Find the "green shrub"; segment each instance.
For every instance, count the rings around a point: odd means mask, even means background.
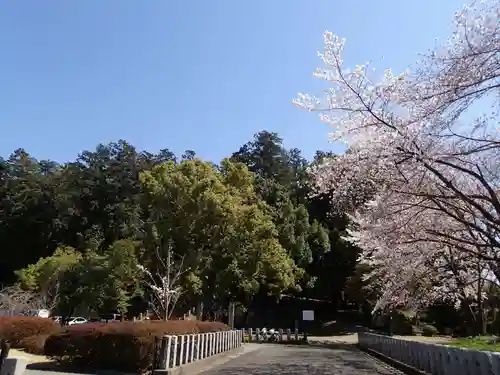
[[[422,326],[422,334],[423,336],[427,336],[429,337],[434,336],[438,334],[438,329],[434,326],[429,324],[425,324],[423,325]]]
[[[405,314],[398,312],[393,315],[391,322],[392,329],[392,333],[398,335],[410,335],[414,334],[414,330],[413,326],[412,319],[406,316]]]
[[[9,340],[14,348],[19,347],[22,340],[29,337],[41,335],[49,335],[57,332],[60,330],[60,326],[51,319],[38,317],[12,316],[4,316],[0,318],[0,339]]]
[[[84,368],[90,370],[108,370],[143,373],[152,368],[155,344],[155,337],[160,337],[167,334],[187,334],[224,331],[230,329],[227,325],[217,322],[206,322],[181,320],[179,321],[165,321],[101,323],[76,325],[68,328],[62,332],[52,335],[45,341],[44,354],[55,360]]]

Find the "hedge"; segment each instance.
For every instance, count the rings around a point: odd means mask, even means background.
[[[45,343],[44,354],[61,363],[77,366],[82,369],[91,370],[112,370],[116,371],[142,373],[151,369],[153,363],[155,338],[168,334],[186,334],[225,331],[229,329],[227,325],[217,322],[207,322],[182,320],[178,321],[119,322],[109,323],[92,323],[72,326],[59,333],[49,336]]]
[[[26,338],[21,339],[17,347],[24,349],[28,353],[39,355],[44,355],[44,349],[45,343],[50,334],[39,334],[41,335],[30,336]]]
[[[60,326],[51,319],[36,317],[14,316],[2,316],[0,319],[0,340],[9,340],[14,348],[22,347],[20,342],[29,337],[43,335],[48,335],[56,333],[60,330]]]

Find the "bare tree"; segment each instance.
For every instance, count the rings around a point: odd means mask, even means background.
[[[151,292],[151,297],[149,302],[152,309],[157,315],[167,321],[171,316],[178,300],[184,291],[180,284],[181,276],[188,270],[183,267],[184,261],[184,257],[175,262],[171,244],[167,245],[166,257],[163,257],[158,247],[156,250],[156,258],[155,271],[151,271],[144,266],[139,264],[137,266],[145,275],[144,283]]]
[[[44,298],[38,294],[22,289],[19,286],[15,285],[13,286],[6,287],[0,290],[0,310],[2,314],[11,315],[26,314],[35,311],[46,308]]]

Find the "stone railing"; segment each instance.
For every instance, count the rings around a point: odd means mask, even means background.
[[[209,333],[182,335],[173,336],[175,335],[164,336],[158,344],[156,365],[155,366],[157,370],[165,370],[174,369],[181,366],[208,358],[241,347],[243,343],[243,332],[238,330],[225,331]]]
[[[431,344],[393,338],[388,336],[380,335],[369,333],[358,333],[359,346],[364,349],[368,349],[429,374],[438,375],[493,375],[500,374],[500,353],[463,349],[451,347],[443,345]]]
[[[256,329],[248,328],[250,329],[243,329],[244,335],[248,337],[248,341],[251,342],[268,341],[271,336],[269,330],[265,331],[258,328]],[[277,329],[275,331],[277,340],[281,342],[286,341],[296,341],[303,340],[303,337],[299,335],[299,332],[296,328],[293,333],[291,329]]]

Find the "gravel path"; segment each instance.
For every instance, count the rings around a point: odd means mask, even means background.
[[[337,349],[331,349],[319,347],[309,347],[260,344],[262,347],[257,350],[234,359],[216,368],[203,372],[202,375],[331,375],[401,375],[404,374],[354,348],[339,345]]]

